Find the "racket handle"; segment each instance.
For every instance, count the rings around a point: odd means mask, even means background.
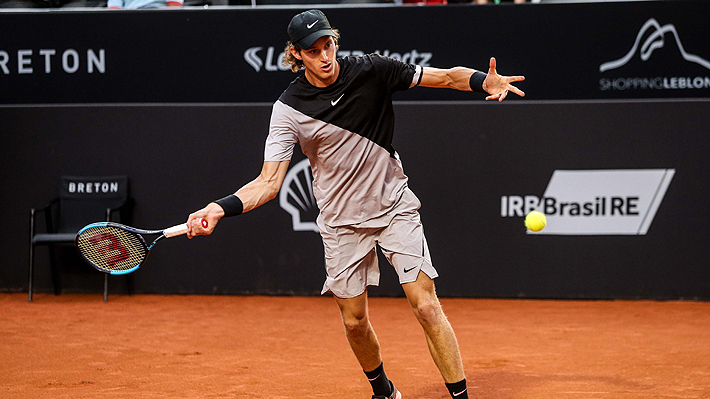
[[[168,228],[163,231],[163,235],[167,238],[173,237],[186,234],[188,231],[188,227],[186,223],[178,225]],[[204,228],[208,228],[208,223],[206,219],[200,217],[200,222]]]

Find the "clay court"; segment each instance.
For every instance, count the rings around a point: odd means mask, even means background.
[[[105,304],[99,295],[36,295],[33,303],[28,303],[26,294],[0,294],[0,397],[16,399],[35,398],[370,398],[370,388],[347,344],[334,301],[328,297],[198,296],[113,296]],[[710,302],[500,300],[446,299],[441,301],[458,335],[472,398],[710,398]],[[424,337],[404,298],[371,298],[371,319],[381,341],[387,373],[407,399],[443,399],[449,397],[426,348]]]

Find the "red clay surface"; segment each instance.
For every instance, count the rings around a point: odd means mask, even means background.
[[[153,296],[111,296],[107,304],[97,295],[35,295],[35,303],[28,303],[24,294],[0,294],[0,398],[370,398],[370,388],[347,344],[336,305],[330,297]],[[445,299],[441,301],[458,335],[472,398],[710,398],[710,302],[484,300]],[[448,398],[448,394],[428,353],[422,332],[403,298],[373,298],[370,304],[372,321],[382,345],[387,373],[407,399]]]

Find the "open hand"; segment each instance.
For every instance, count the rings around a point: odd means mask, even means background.
[[[496,60],[492,57],[490,60],[490,64],[488,73],[483,83],[483,88],[489,95],[485,100],[497,100],[500,102],[505,99],[509,91],[510,91],[524,98],[525,93],[510,83],[526,80],[524,76],[501,76],[496,71]]]

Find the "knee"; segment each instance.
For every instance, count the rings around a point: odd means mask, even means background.
[[[363,336],[366,335],[369,328],[369,320],[366,315],[351,315],[347,316],[343,315],[343,322],[347,335],[353,337]]]
[[[434,298],[427,298],[418,302],[413,308],[414,313],[421,324],[425,327],[435,327],[439,325],[443,322],[444,315],[439,302]]]

